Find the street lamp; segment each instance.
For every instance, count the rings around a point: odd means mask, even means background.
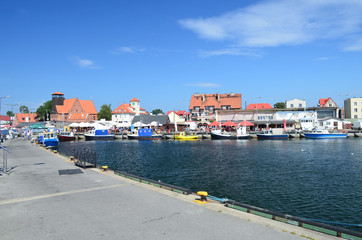
[[[0,117],[1,115],[1,100],[5,98],[9,98],[12,96],[3,96],[5,97],[0,97]],[[1,124],[1,120],[0,118],[0,122]]]

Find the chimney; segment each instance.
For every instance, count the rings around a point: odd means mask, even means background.
[[[217,93],[217,101],[220,102],[220,95],[221,94]]]
[[[203,103],[204,102],[206,101],[206,97],[205,94],[203,94],[202,99]]]

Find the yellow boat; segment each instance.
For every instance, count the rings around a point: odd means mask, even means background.
[[[181,134],[175,135],[175,140],[197,140],[198,138],[198,136],[197,135],[193,135],[191,132],[191,135],[188,135],[184,132],[179,133]]]

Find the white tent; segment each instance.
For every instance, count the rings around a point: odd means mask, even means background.
[[[118,128],[123,127],[130,127],[131,125],[131,123],[121,122],[123,123],[119,123],[115,126]]]
[[[93,127],[93,124],[87,123],[82,122],[82,123],[79,124],[79,127]]]
[[[74,122],[75,123],[72,123],[68,126],[71,127],[79,127],[79,124]]]
[[[136,127],[144,127],[149,126],[141,122],[137,122],[134,124],[132,124]]]
[[[162,124],[158,123],[160,122],[154,121],[149,124],[152,126],[162,126]]]

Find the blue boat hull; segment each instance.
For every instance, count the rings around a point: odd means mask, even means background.
[[[115,136],[113,135],[104,135],[94,136],[84,135],[86,140],[114,140],[115,138]]]
[[[289,137],[288,134],[273,135],[267,134],[257,134],[258,139],[263,140],[288,140]]]
[[[45,139],[43,145],[44,147],[49,148],[53,148],[58,147],[58,139]]]
[[[306,138],[319,139],[326,139],[343,138],[347,138],[347,134],[316,134],[310,133],[306,133],[304,134]]]

